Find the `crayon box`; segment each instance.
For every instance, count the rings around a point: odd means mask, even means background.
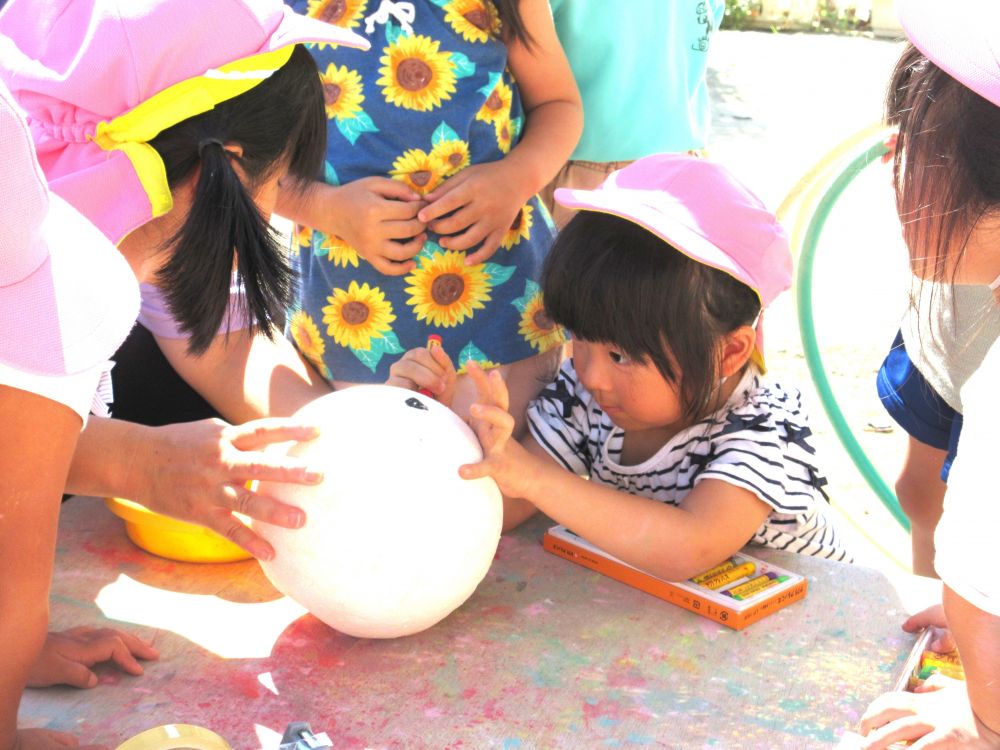
[[[803,576],[740,552],[721,564],[691,579],[679,582],[667,581],[644,572],[607,554],[564,526],[554,526],[545,533],[542,544],[547,551],[734,629],[739,630],[805,597],[807,592],[807,581]]]
[[[964,670],[957,652],[941,653],[931,650],[930,644],[935,634],[934,628],[926,628],[921,634],[914,645],[898,677],[894,690],[912,692],[935,672],[939,672],[944,676],[960,680],[965,680]]]

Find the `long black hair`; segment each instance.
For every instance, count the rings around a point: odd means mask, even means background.
[[[638,363],[653,363],[665,379],[679,386],[684,415],[693,421],[707,416],[720,377],[718,349],[720,338],[744,325],[752,325],[760,312],[760,299],[750,287],[721,271],[690,259],[660,238],[636,224],[617,216],[582,210],[560,232],[546,260],[541,281],[547,315],[569,330],[575,338],[614,345]]]
[[[524,23],[520,8],[520,0],[492,0],[501,21],[502,29],[501,33],[504,40],[507,44],[517,41],[530,49],[533,42],[532,37]]]
[[[972,232],[980,220],[1000,207],[1000,107],[985,99],[939,68],[913,45],[909,45],[897,63],[888,88],[885,109],[887,123],[898,125],[899,131],[894,161],[894,182],[898,212],[914,270],[920,269],[922,277],[945,281],[945,258],[964,253]]]
[[[234,266],[245,290],[242,314],[257,329],[271,338],[292,294],[292,272],[277,236],[254,202],[254,189],[280,171],[302,185],[320,176],[326,147],[326,122],[319,76],[313,57],[302,47],[297,45],[288,62],[266,80],[245,93],[163,131],[151,143],[163,159],[171,190],[198,173],[192,207],[179,231],[168,242],[170,256],[156,276],[180,329],[189,335],[188,351],[196,355],[205,352],[224,321],[228,307],[231,276]],[[239,158],[222,147],[229,142],[243,147]],[[237,163],[247,184],[243,183],[235,168]]]

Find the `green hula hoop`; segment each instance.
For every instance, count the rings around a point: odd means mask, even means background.
[[[817,203],[804,236],[800,253],[796,281],[796,302],[800,335],[808,367],[823,407],[838,437],[855,465],[869,486],[900,525],[909,532],[910,524],[894,493],[868,458],[854,434],[836,400],[825,368],[817,341],[813,311],[812,279],[814,262],[820,236],[833,207],[846,188],[866,167],[882,158],[890,149],[881,141],[852,160],[842,172],[836,177]]]

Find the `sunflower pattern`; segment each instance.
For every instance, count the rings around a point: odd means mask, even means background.
[[[405,25],[392,14],[383,22],[375,12],[380,4],[371,0],[286,0],[294,9],[367,35],[372,48],[367,52],[339,47],[308,46],[317,62],[327,113],[328,147],[324,181],[337,186],[375,175],[401,181],[419,195],[427,195],[470,166],[498,161],[518,142],[524,117],[517,85],[507,67],[507,50],[499,38],[500,18],[493,0],[413,0],[414,12]],[[341,238],[316,230],[299,229],[295,236],[300,251],[291,258],[300,278],[296,302],[287,319],[288,334],[303,354],[325,377],[354,382],[385,382],[391,364],[406,350],[424,345],[429,334],[436,333],[461,372],[473,360],[485,369],[527,358],[553,345],[558,334],[547,329],[539,298],[529,313],[528,281],[535,284],[555,229],[539,200],[533,197],[514,217],[498,251],[485,263],[467,267],[465,253],[441,247],[439,235],[429,230],[413,270],[399,276],[383,276]]]
[[[530,203],[524,205],[518,212],[510,227],[505,234],[501,241],[501,246],[509,251],[512,248],[523,240],[530,240],[534,210]]]
[[[409,109],[425,112],[441,106],[442,101],[449,99],[456,90],[456,79],[455,66],[449,53],[440,51],[440,43],[425,36],[415,35],[399,37],[387,47],[381,59],[381,76],[375,83],[381,86],[387,102]]]
[[[292,340],[298,349],[307,360],[319,369],[325,379],[332,380],[332,376],[323,360],[325,349],[325,343],[319,330],[312,318],[305,311],[299,310],[292,313],[289,318],[289,332]]]
[[[414,148],[408,150],[394,160],[390,174],[395,179],[402,181],[418,194],[424,195],[430,192],[440,185],[444,179],[447,170],[446,165],[436,158],[422,150]]]
[[[541,290],[538,284],[529,280],[525,282],[524,293],[521,297],[513,301],[512,305],[521,312],[519,332],[527,343],[540,353],[544,353],[554,347],[562,345],[567,340],[564,329],[549,318],[545,310]]]
[[[498,37],[501,29],[499,17],[493,4],[484,0],[452,0],[444,5],[445,19],[462,38],[470,42],[486,43],[492,38]]]
[[[317,230],[312,233],[312,251],[314,256],[325,257],[336,266],[342,266],[346,268],[348,265],[358,268],[360,257],[355,249],[338,236],[325,234]]]
[[[307,4],[300,2],[294,4],[299,12],[309,16],[343,28],[352,29],[359,25],[367,10],[368,0],[308,0]],[[310,45],[318,49],[329,49],[334,46],[327,43],[315,43]]]

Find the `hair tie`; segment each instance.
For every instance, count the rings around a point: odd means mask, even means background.
[[[210,145],[217,145],[222,148],[224,148],[224,143],[220,139],[212,138],[201,139],[198,145],[198,154],[199,158],[203,158],[203,150]]]

